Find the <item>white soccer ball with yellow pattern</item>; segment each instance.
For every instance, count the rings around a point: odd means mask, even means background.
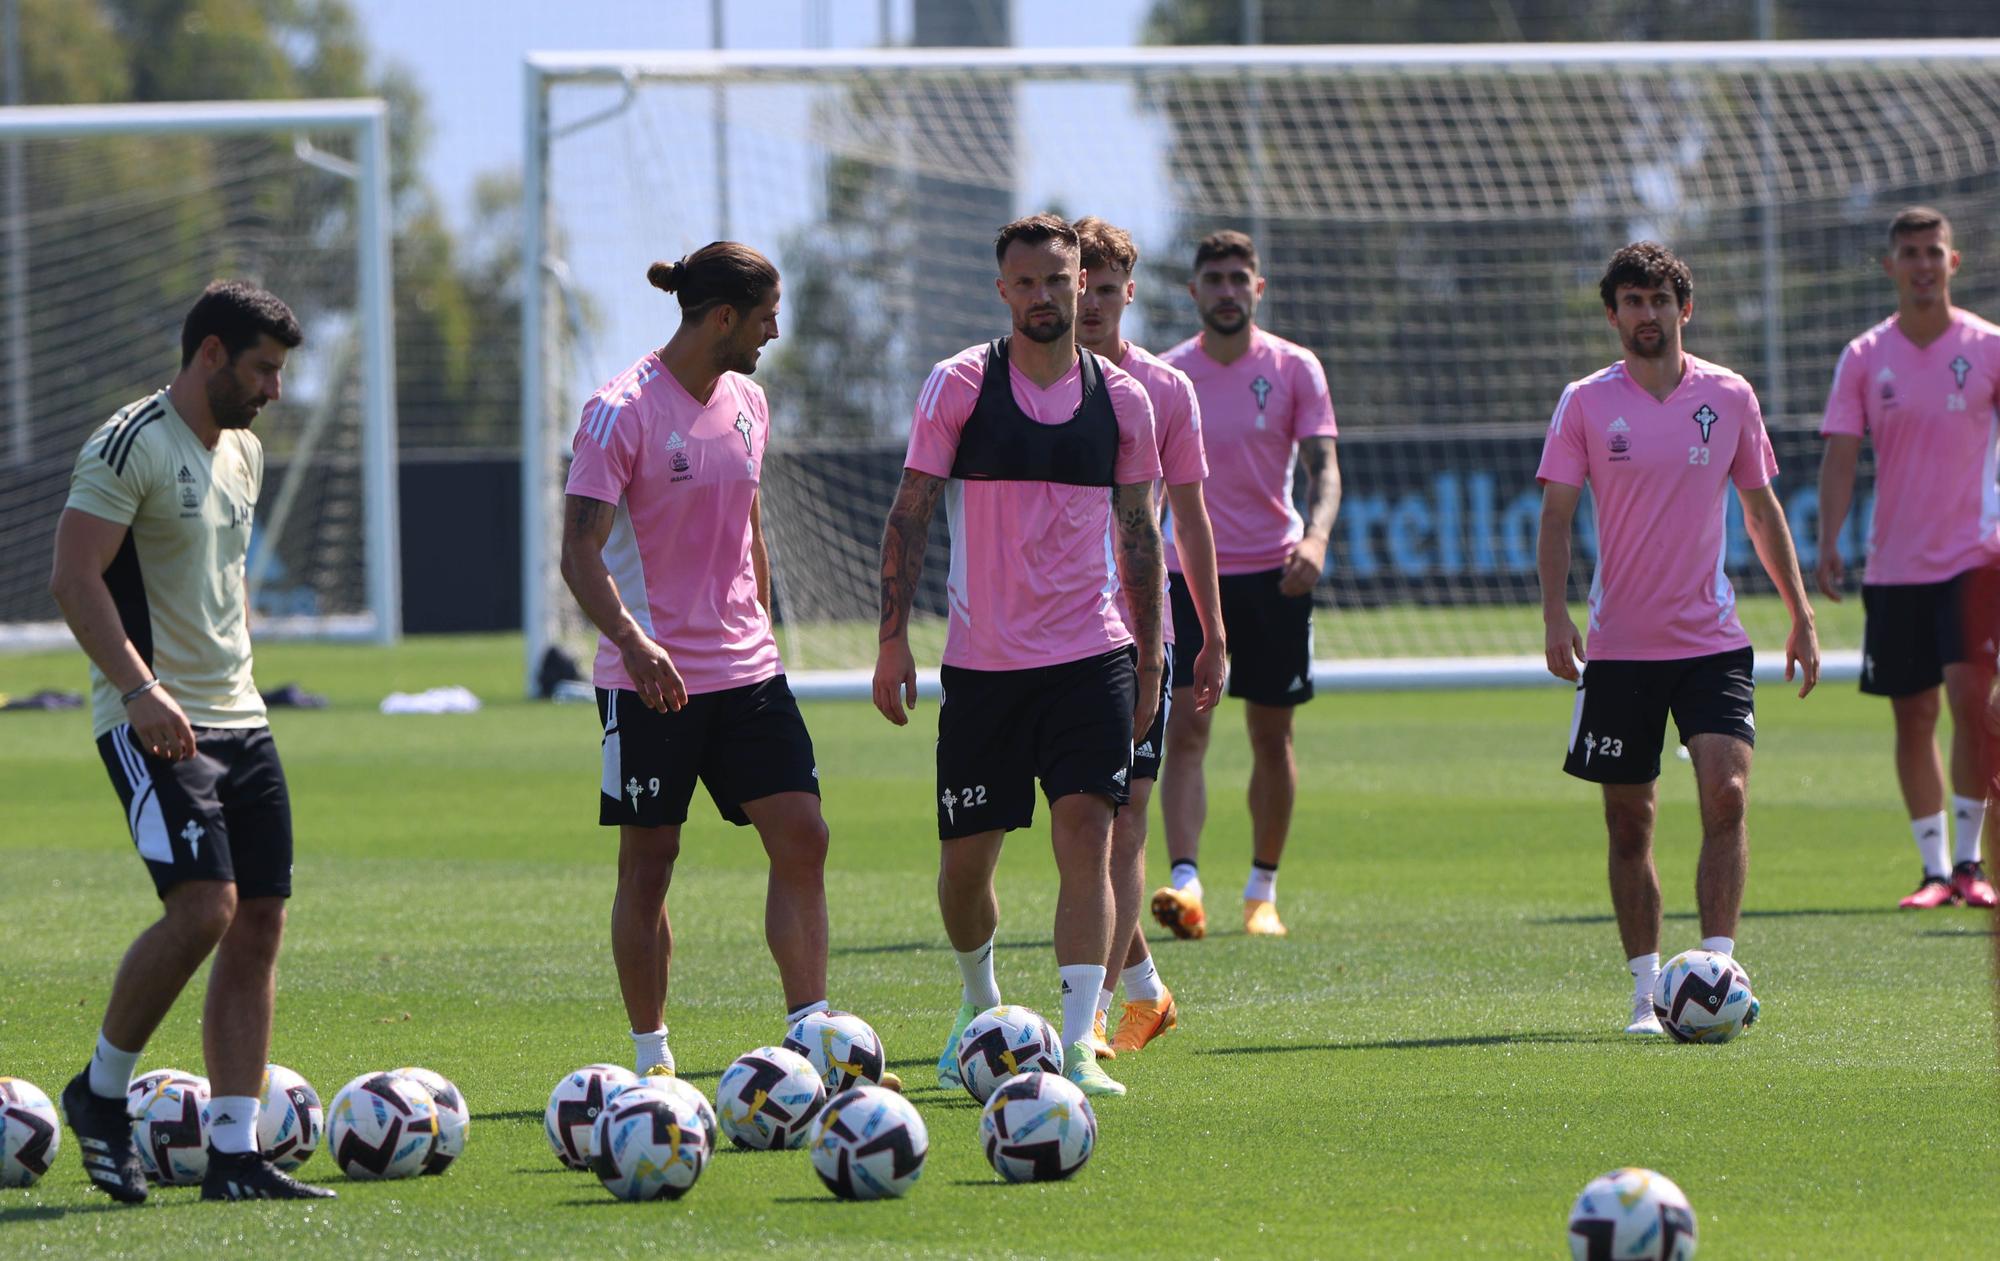
[[[1693,1261],[1697,1238],[1695,1218],[1687,1197],[1675,1183],[1658,1172],[1641,1168],[1620,1168],[1592,1180],[1578,1196],[1569,1216],[1568,1235],[1573,1261]]]

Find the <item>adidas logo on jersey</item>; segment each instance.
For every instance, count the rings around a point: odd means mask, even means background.
[[[196,480],[195,475],[193,475],[186,465],[182,465],[179,470],[177,476],[177,481],[184,485],[192,485]]]
[[[1621,416],[1614,419],[1607,430],[1612,433],[1623,433],[1629,431],[1629,425],[1625,419]]]
[[[1151,742],[1147,741],[1138,746],[1135,752],[1135,756],[1139,758],[1152,758],[1154,755],[1154,750]]]
[[[670,451],[676,451],[683,450],[686,446],[686,441],[675,431],[670,433],[665,445],[666,449]]]

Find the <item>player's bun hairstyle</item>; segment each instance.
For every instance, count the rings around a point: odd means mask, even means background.
[[[1112,268],[1130,273],[1135,269],[1139,256],[1138,248],[1127,231],[1096,216],[1087,216],[1073,225],[1079,239],[1082,265],[1085,270]]]
[[[1945,215],[1931,207],[1919,205],[1905,208],[1896,215],[1889,226],[1889,241],[1893,248],[1901,236],[1938,228],[1948,243],[1952,237],[1951,224]]]
[[[653,286],[678,297],[684,323],[701,319],[713,307],[726,303],[742,314],[760,305],[779,282],[779,273],[769,259],[752,247],[733,241],[716,241],[674,262],[654,261],[647,270],[647,279]]]
[[[268,335],[290,350],[303,342],[303,333],[292,311],[284,302],[262,288],[241,281],[217,280],[210,283],[186,315],[181,334],[182,368],[187,368],[208,336],[218,336],[230,360],[257,343],[261,335]]]
[[[1613,255],[1599,285],[1600,297],[1607,310],[1615,309],[1617,289],[1628,286],[1649,289],[1672,286],[1678,306],[1685,307],[1691,298],[1693,290],[1692,274],[1687,264],[1664,246],[1649,240],[1626,245]]]
[[[1257,250],[1251,237],[1246,233],[1233,229],[1225,229],[1209,234],[1198,243],[1194,259],[1194,269],[1198,272],[1204,263],[1214,260],[1235,257],[1243,257],[1252,272],[1259,271]]]
[[[1079,249],[1078,231],[1059,216],[1048,213],[1041,213],[1015,220],[1003,226],[996,235],[995,246],[996,263],[1003,263],[1008,248],[1018,241],[1031,247],[1053,241],[1070,249]]]

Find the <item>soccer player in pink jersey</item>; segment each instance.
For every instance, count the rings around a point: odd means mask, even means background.
[[[1149,396],[1133,377],[1076,345],[1074,327],[1081,273],[1077,232],[1056,215],[1035,215],[1003,226],[996,240],[999,294],[1011,311],[1013,335],[970,348],[936,366],[917,399],[902,482],[890,512],[883,545],[880,644],[873,685],[874,704],[892,723],[904,725],[918,685],[906,628],[934,506],[945,499],[950,523],[949,611],[936,745],[941,914],[961,971],[962,1003],[937,1067],[941,1086],[960,1084],[957,1042],[975,1015],[1001,1001],[991,960],[999,910],[991,879],[1007,831],[1032,825],[1036,780],[1047,800],[1060,883],[1053,935],[1060,979],[1065,1075],[1090,1095],[1124,1094],[1098,1063],[1089,1043],[1114,936],[1110,857],[1113,816],[1128,801],[1134,733],[1151,727],[1164,670],[1161,626],[1163,563],[1152,489],[1161,472]]]
[[[1644,241],[1618,250],[1600,282],[1600,295],[1625,351],[1623,359],[1568,386],[1555,409],[1537,476],[1544,490],[1538,546],[1547,664],[1553,675],[1578,682],[1565,771],[1601,785],[1608,831],[1611,898],[1634,987],[1628,1034],[1660,1034],[1651,996],[1659,967],[1661,896],[1651,850],[1665,721],[1671,713],[1696,775],[1703,834],[1696,885],[1703,949],[1733,954],[1748,860],[1745,807],[1755,737],[1753,655],[1724,572],[1726,491],[1734,484],[1755,551],[1793,617],[1786,648],[1786,679],[1802,673],[1801,698],[1818,682],[1819,654],[1813,617],[1782,508],[1770,484],[1777,470],[1754,391],[1741,375],[1683,352],[1681,332],[1692,313],[1692,275],[1686,264],[1659,244]],[[1586,483],[1595,498],[1598,561],[1589,596],[1588,663],[1578,675],[1586,645],[1566,605],[1573,517]]]
[[[1207,236],[1197,248],[1190,287],[1203,327],[1198,334],[1160,356],[1192,379],[1199,399],[1210,474],[1204,486],[1215,546],[1222,616],[1231,660],[1227,694],[1243,700],[1252,759],[1248,798],[1252,829],[1252,865],[1243,893],[1246,931],[1254,935],[1285,935],[1275,904],[1277,871],[1288,838],[1298,779],[1292,743],[1294,708],[1312,699],[1312,592],[1321,575],[1341,492],[1335,449],[1336,423],[1322,367],[1313,352],[1257,327],[1254,316],[1266,286],[1251,237],[1230,229]],[[1155,918],[1181,938],[1200,938],[1207,929],[1197,857],[1207,806],[1204,760],[1211,733],[1213,713],[1179,701],[1194,681],[1187,672],[1204,642],[1183,558],[1170,541],[1167,551],[1177,655],[1172,683],[1177,700],[1167,724],[1168,765],[1159,779],[1172,879],[1152,900]],[[1310,478],[1303,518],[1292,503],[1294,467],[1302,462]]]
[[[1993,907],[1996,894],[1980,863],[1984,815],[1982,711],[1994,679],[1996,612],[1973,574],[2000,561],[2000,393],[2000,328],[1952,304],[1949,286],[1960,263],[1948,219],[1929,207],[1911,207],[1894,217],[1882,266],[1898,291],[1897,313],[1848,343],[1839,360],[1821,431],[1826,440],[1820,475],[1817,585],[1838,602],[1845,570],[1838,539],[1851,502],[1863,436],[1876,448],[1876,489],[1862,596],[1866,613],[1861,691],[1888,697],[1895,723],[1895,767],[1922,866],[1921,883],[1899,905],[1910,910],[1953,904]],[[1946,782],[1935,739],[1941,683],[1953,716],[1950,814],[1946,813]],[[1965,633],[1965,620],[1985,629]]]
[[[1138,251],[1128,232],[1095,216],[1076,221],[1086,282],[1078,301],[1078,342],[1139,381],[1152,403],[1169,520],[1204,635],[1193,669],[1195,708],[1211,710],[1220,697],[1226,660],[1226,640],[1217,590],[1213,540],[1201,489],[1208,468],[1202,448],[1199,402],[1187,376],[1122,336],[1122,314],[1134,298]],[[1165,749],[1164,731],[1170,709],[1174,640],[1171,618],[1162,621],[1167,667],[1161,681],[1160,707],[1150,728],[1139,735],[1134,751],[1128,805],[1118,813],[1113,827],[1112,868],[1115,909],[1113,945],[1099,1002],[1092,1046],[1101,1059],[1137,1051],[1178,1022],[1174,997],[1161,980],[1139,923],[1144,887],[1148,803]],[[1114,971],[1123,982],[1127,999],[1113,1042],[1104,1041]]]
[[[826,1006],[827,916],[823,877],[827,843],[812,742],[784,675],[768,612],[768,564],[761,531],[758,485],[770,427],[764,392],[749,380],[764,345],[778,336],[779,274],[762,253],[736,242],[715,242],[672,264],[655,262],[646,274],[651,284],[678,297],[682,321],[670,340],[597,391],[584,408],[567,485],[561,571],[576,599],[602,633],[593,671],[603,731],[599,823],[621,831],[611,944],[640,1074],[674,1071],[664,1016],[673,941],[665,900],[697,778],[727,821],[756,827],[770,863],[764,928],[781,978],[789,1023]]]

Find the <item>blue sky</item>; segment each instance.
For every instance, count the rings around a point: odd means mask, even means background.
[[[579,0],[560,6],[541,0],[352,0],[377,61],[397,61],[416,72],[424,88],[432,129],[424,173],[455,221],[464,221],[474,177],[487,170],[518,168],[521,148],[521,63],[528,51],[707,48],[711,41],[709,0]],[[878,42],[881,5],[873,0],[727,0],[724,24],[726,45],[734,49],[874,46]],[[1121,46],[1133,43],[1152,0],[1092,0],[1087,22],[1077,23],[1075,0],[1014,0],[1014,37],[1022,46]],[[891,35],[906,40],[911,20],[909,0],[889,0]]]

